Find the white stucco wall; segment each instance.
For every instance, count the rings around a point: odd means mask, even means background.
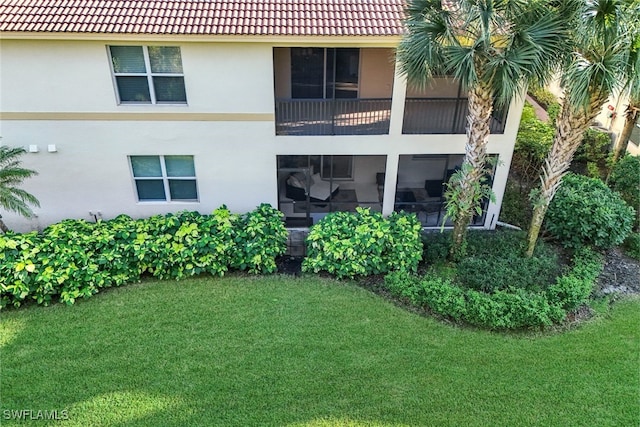
[[[37,170],[40,175],[25,182],[23,187],[42,202],[35,219],[28,220],[3,212],[7,225],[19,231],[38,229],[65,218],[93,219],[88,212],[100,211],[105,220],[122,213],[137,217],[188,209],[207,213],[225,203],[232,211],[248,211],[264,201],[277,207],[276,155],[303,154],[385,155],[386,159],[385,213],[392,211],[399,156],[405,154],[464,154],[466,135],[401,135],[405,82],[396,74],[393,84],[394,98],[390,134],[370,136],[275,136],[274,103],[273,43],[212,43],[179,41],[153,44],[181,47],[188,105],[117,105],[106,45],[127,43],[106,41],[2,40],[0,54],[2,68],[0,94],[0,143],[11,146],[38,145],[39,152],[24,155],[24,166]],[[173,155],[193,155],[199,192],[198,203],[137,202],[128,159],[129,155]],[[501,162],[493,185],[498,202],[489,206],[486,226],[492,226],[497,220],[523,101],[517,101],[511,109],[505,134],[491,136],[488,153],[500,155]],[[48,153],[47,146],[56,145],[57,153]],[[128,42],[137,46],[150,43]]]
[[[2,76],[0,100],[3,112],[168,112],[271,112],[273,92],[272,51],[270,46],[247,43],[181,43],[170,41],[159,43],[108,41],[11,40],[1,40],[0,45],[0,62],[2,66]],[[118,105],[110,68],[110,61],[107,45],[141,45],[180,46],[187,96],[187,105]]]

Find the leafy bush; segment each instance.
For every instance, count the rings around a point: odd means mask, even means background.
[[[544,244],[538,245],[534,257],[528,258],[523,255],[524,251],[525,232],[497,231],[495,232],[472,232],[469,236],[469,256],[459,261],[457,265],[456,281],[462,286],[485,292],[489,292],[519,288],[531,291],[544,290],[546,283],[552,283],[560,272],[557,254],[552,248]]]
[[[549,301],[559,306],[566,311],[573,311],[586,302],[590,296],[593,289],[594,283],[600,273],[603,263],[602,257],[598,254],[586,248],[582,248],[575,253],[573,259],[573,268],[566,274],[558,278],[555,284],[549,287],[547,294]]]
[[[625,202],[636,210],[635,229],[639,231],[640,223],[640,156],[635,156],[627,155],[622,158],[613,166],[609,180],[609,186],[614,190],[620,193]]]
[[[637,260],[640,260],[640,232],[634,232],[629,235],[623,244],[623,248],[626,254],[631,257]]]
[[[574,255],[572,268],[544,292],[535,291],[531,292],[521,288],[484,292],[459,286],[450,280],[440,278],[429,274],[422,278],[402,272],[394,272],[385,276],[385,286],[391,294],[407,300],[417,306],[429,308],[433,313],[458,321],[491,329],[515,329],[547,326],[563,321],[566,317],[567,312],[574,310],[587,301],[602,265],[602,258],[590,250],[581,250]]]
[[[572,165],[572,169],[582,174],[595,178],[604,178],[608,172],[608,167],[607,163],[611,145],[611,139],[608,133],[592,128],[586,131],[582,141],[575,153]]]
[[[529,89],[529,94],[546,110],[551,105],[558,102],[558,100],[556,96],[545,88],[537,87],[533,87]]]
[[[429,231],[422,234],[423,250],[423,262],[427,264],[435,264],[446,261],[450,249],[451,239],[450,232],[439,232]]]
[[[274,273],[277,269],[276,258],[284,253],[288,235],[282,221],[283,214],[267,204],[261,204],[258,208],[243,217],[240,225],[237,229],[235,241],[238,248],[240,257],[236,257],[231,265],[236,268],[243,270],[247,269],[251,273]]]
[[[586,245],[592,245],[599,248],[607,248],[621,244],[631,231],[635,214],[634,209],[627,205],[618,193],[612,191],[600,180],[570,173],[563,178],[562,184],[551,203],[545,218],[545,228],[566,247],[577,248]]]
[[[524,108],[517,135],[512,163],[512,168],[515,173],[529,184],[537,182],[541,167],[548,152],[551,147],[555,131],[553,126],[538,119],[535,114],[533,108],[530,104],[526,104]]]
[[[307,256],[302,264],[303,271],[319,272],[324,271],[341,278],[386,273],[394,270],[407,271],[415,271],[422,256],[422,243],[420,239],[421,226],[415,214],[393,213],[387,220],[378,212],[373,212],[369,209],[357,208],[355,213],[343,212],[334,212],[329,214],[311,228],[307,238]]]
[[[255,210],[243,216],[231,213],[223,206],[211,215],[202,215],[196,212],[184,212],[135,220],[123,214],[110,221],[100,221],[95,224],[80,220],[67,220],[47,227],[42,233],[10,234],[0,236],[0,308],[9,305],[19,306],[25,301],[34,300],[39,304],[48,305],[56,295],[60,301],[71,304],[78,298],[89,297],[104,288],[138,281],[143,273],[162,278],[180,278],[204,273],[223,275],[230,267],[255,272],[272,272],[276,269],[275,258],[285,252],[287,232],[281,220],[282,214],[268,205],[262,205]]]
[[[557,119],[560,113],[561,109],[561,104],[557,102],[553,102],[548,106],[546,110],[549,117],[549,124],[554,127],[556,126]]]
[[[532,188],[520,186],[513,178],[508,178],[502,202],[502,206],[500,212],[500,221],[525,229],[530,222],[532,217],[532,208],[529,199],[529,193]]]

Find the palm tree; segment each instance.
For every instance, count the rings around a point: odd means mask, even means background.
[[[626,152],[631,134],[640,116],[640,19],[635,22],[635,28],[632,29],[633,33],[632,40],[630,44],[630,52],[627,64],[626,74],[629,78],[626,85],[628,92],[628,104],[625,110],[625,124],[615,146],[613,158],[614,163]],[[635,9],[635,17],[640,16],[640,2]]]
[[[620,0],[591,0],[581,2],[573,26],[573,32],[570,42],[572,53],[569,61],[562,66],[560,84],[564,94],[561,110],[556,122],[556,130],[552,146],[543,166],[541,178],[541,185],[535,197],[533,216],[528,234],[527,257],[532,256],[547,209],[561,183],[561,179],[568,170],[576,150],[582,141],[584,133],[589,127],[611,94],[625,81],[624,77],[628,62],[629,44],[624,2]]]
[[[398,48],[400,70],[412,85],[425,86],[433,76],[455,76],[468,91],[467,141],[464,161],[458,177],[451,182],[457,187],[448,189],[448,212],[454,212],[453,240],[450,255],[455,259],[462,254],[468,225],[480,202],[490,128],[494,105],[498,108],[506,108],[514,96],[524,94],[528,80],[546,81],[551,66],[561,50],[566,34],[559,8],[551,8],[546,1],[506,0],[461,0],[451,1],[429,0],[409,0],[406,9],[406,33]]]
[[[12,148],[5,146],[0,146],[0,207],[27,217],[33,216],[33,212],[28,205],[40,206],[38,200],[31,194],[17,187],[23,180],[38,174],[34,171],[20,167],[21,162],[18,158],[26,152],[21,148]],[[2,220],[0,214],[0,231],[6,233],[9,229]]]

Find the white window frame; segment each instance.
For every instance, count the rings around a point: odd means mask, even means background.
[[[153,77],[182,77],[184,80],[184,68],[182,73],[153,73],[152,70],[147,45],[108,45],[107,48],[108,57],[117,101],[119,105],[173,105],[186,105],[188,101],[164,101],[158,102],[155,93],[155,86],[153,82]],[[113,57],[110,50],[112,46],[114,47],[121,46],[142,47],[146,73],[116,73],[113,67]],[[150,95],[150,102],[140,101],[122,101],[120,98],[117,77],[141,77],[146,76]],[[182,49],[178,46],[163,46],[156,47],[176,47],[180,49],[181,61],[182,63]],[[186,82],[185,85],[185,94],[186,92]]]
[[[191,155],[166,155],[144,154],[128,155],[129,166],[133,182],[134,190],[136,197],[137,203],[199,203],[199,193],[198,182],[195,171],[195,158]],[[160,161],[161,171],[162,176],[150,177],[136,177],[134,173],[132,161],[130,160],[134,157],[159,157]],[[182,176],[176,177],[172,176],[168,176],[165,161],[165,157],[172,157],[174,156],[188,156],[192,157],[194,169],[194,176]],[[162,179],[165,195],[165,200],[158,199],[150,200],[141,200],[137,188],[136,182],[145,180],[154,181]],[[171,193],[169,184],[169,180],[177,180],[194,181],[196,189],[196,199],[180,199],[172,200]]]

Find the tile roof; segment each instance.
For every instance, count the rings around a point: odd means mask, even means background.
[[[231,35],[370,36],[388,36],[401,34],[403,0],[167,0],[148,1],[122,0],[0,0],[0,31],[10,32],[88,33],[133,34]]]

